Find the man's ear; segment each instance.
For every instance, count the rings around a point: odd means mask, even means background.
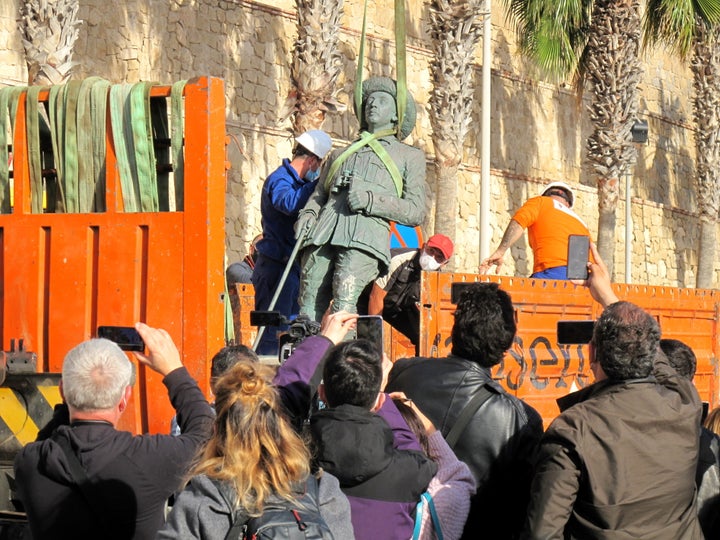
[[[120,402],[118,406],[119,408],[119,412],[122,413],[126,409],[130,399],[132,391],[132,387],[131,386],[127,386],[124,392]]]
[[[383,392],[379,392],[374,406],[371,408],[371,412],[375,412],[379,411],[382,407],[384,403],[386,398],[386,394]]]
[[[58,386],[60,395],[63,402],[65,402],[65,398],[63,388],[62,378],[59,382]]]

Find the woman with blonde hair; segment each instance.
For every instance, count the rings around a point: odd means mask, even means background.
[[[274,370],[266,365],[241,361],[217,381],[215,390],[217,414],[214,433],[191,472],[191,479],[178,497],[165,525],[158,534],[157,539],[183,538],[224,539],[234,524],[247,522],[251,518],[261,516],[265,508],[284,501],[299,502],[306,490],[316,494],[320,513],[335,539],[353,538],[349,502],[340,490],[337,478],[322,472],[318,478],[311,474],[309,451],[282,411],[282,405],[272,381]]]

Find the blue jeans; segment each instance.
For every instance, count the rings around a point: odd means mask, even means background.
[[[567,266],[557,266],[559,267],[548,268],[540,272],[534,273],[529,277],[541,279],[567,280]]]

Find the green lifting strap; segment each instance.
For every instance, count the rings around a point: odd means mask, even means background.
[[[183,141],[184,134],[183,99],[183,93],[187,80],[183,80],[177,82],[172,85],[171,94],[171,145],[175,199],[175,209],[181,212],[184,208],[184,164]]]
[[[157,178],[152,133],[150,106],[150,93],[153,83],[147,82],[141,82],[134,85],[130,93],[131,109],[131,124],[133,140],[136,156],[137,172],[134,176],[140,200],[140,208],[142,212],[157,212],[159,207],[158,203]]]
[[[37,86],[33,86],[28,88],[26,96],[26,131],[28,151],[28,157],[29,175],[31,195],[31,213],[43,213],[43,194],[42,159],[40,144],[40,107],[42,107],[38,100],[40,92],[47,87]]]
[[[0,89],[0,213],[6,214],[11,212],[11,190],[9,174],[9,167],[10,157],[8,146],[13,139],[14,132],[15,114],[17,107],[17,103],[22,87],[7,87]],[[9,142],[7,136],[8,130],[10,133],[10,140]],[[9,112],[12,107],[13,111]]]
[[[63,120],[65,136],[64,141],[63,180],[65,208],[67,212],[74,213],[80,212],[79,196],[78,151],[77,125],[75,120],[77,113],[77,105],[81,81],[70,81],[64,86]]]
[[[359,51],[358,58],[358,63],[356,75],[356,80],[354,94],[355,110],[359,124],[361,127],[363,122],[362,115],[362,87],[364,59],[366,36],[366,32],[367,10],[368,0],[364,0],[364,5],[363,18]]]
[[[106,211],[106,171],[107,111],[108,92],[111,83],[99,77],[93,84],[90,93],[90,104],[92,124],[92,158],[93,164],[92,168],[95,181],[94,202],[94,210],[98,212]]]
[[[117,162],[125,212],[137,212],[138,208],[133,179],[135,169],[134,149],[132,145],[132,137],[126,141],[125,114],[126,102],[129,109],[128,98],[132,85],[128,84],[117,84],[110,87],[110,95],[111,121],[114,145],[117,158]]]
[[[392,158],[377,140],[382,137],[396,134],[394,130],[383,130],[372,134],[366,131],[361,132],[360,139],[351,145],[332,162],[326,176],[324,185],[326,191],[330,191],[331,185],[334,177],[348,157],[364,146],[369,146],[383,162],[391,176],[395,185],[398,197],[402,197],[403,187],[403,182],[401,174],[397,166]]]
[[[406,37],[405,14],[405,0],[395,0],[395,29],[396,51],[397,94],[396,98],[397,114],[398,119],[397,126],[398,139],[401,133],[404,119],[407,99],[406,68]]]

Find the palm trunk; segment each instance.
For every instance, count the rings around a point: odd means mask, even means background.
[[[698,267],[695,285],[700,288],[710,288],[714,286],[716,233],[720,203],[720,125],[720,48],[719,29],[712,32],[707,31],[704,25],[699,22],[696,25],[697,33],[694,45],[691,66],[694,78],[693,84],[695,92],[693,112],[697,129],[695,134],[696,148],[696,181],[700,219],[700,233],[698,251]]]
[[[437,196],[435,214],[435,225],[434,229],[435,233],[443,234],[451,238],[455,238],[456,226],[458,219],[457,189],[458,179],[458,165],[446,165],[436,162],[435,166],[437,185]]]
[[[635,150],[630,141],[630,130],[634,121],[637,107],[638,84],[642,74],[638,53],[641,27],[638,0],[597,0],[594,9],[592,27],[586,50],[586,60],[587,76],[592,85],[593,99],[589,112],[594,128],[587,144],[587,157],[594,171],[598,187],[599,212],[598,231],[598,250],[613,277],[614,270],[616,208],[619,195],[619,179],[634,160]]]
[[[320,129],[327,112],[337,112],[345,107],[335,98],[338,91],[337,80],[342,68],[342,58],[338,48],[340,24],[343,13],[343,0],[296,0],[298,37],[293,50],[293,62],[291,68],[291,78],[295,88],[284,107],[288,115],[292,115],[294,132],[299,134],[310,129]]]

